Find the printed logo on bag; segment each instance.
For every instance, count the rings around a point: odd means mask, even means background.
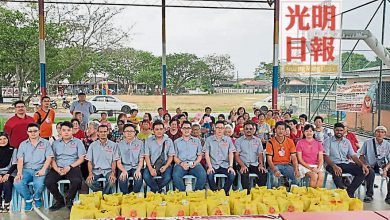
[[[290,212],[294,212],[295,211],[295,207],[293,205],[289,205],[287,211]]]
[[[270,206],[268,211],[270,214],[274,214],[275,212],[275,208],[271,207]]]
[[[252,214],[251,211],[252,210],[246,209],[245,208],[244,215],[251,215]]]
[[[194,212],[190,215],[193,216],[199,216],[198,212]]]
[[[177,214],[177,216],[185,216],[184,210],[179,210]]]
[[[150,216],[151,217],[157,217],[157,212],[155,211],[153,211]]]
[[[131,210],[130,213],[130,217],[137,217],[137,210]]]
[[[217,215],[218,216],[223,215],[222,211],[218,208],[218,209],[215,210],[215,215]]]

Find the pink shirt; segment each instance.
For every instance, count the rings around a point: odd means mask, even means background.
[[[310,142],[305,139],[301,139],[303,140],[298,141],[296,149],[297,151],[302,153],[302,158],[304,162],[310,165],[318,165],[319,161],[318,160],[318,154],[319,152],[323,152],[323,148],[322,144],[318,141],[314,139]]]

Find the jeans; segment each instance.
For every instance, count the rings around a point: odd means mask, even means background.
[[[129,178],[132,177],[133,177],[134,186],[133,187],[133,191],[136,193],[140,192],[141,189],[143,185],[143,181],[142,176],[139,178],[141,179],[135,179],[134,174],[136,170],[137,169],[131,169],[127,171],[129,177],[124,180],[122,180],[118,177],[120,191],[124,194],[128,194],[129,192]],[[119,171],[118,175],[120,175],[122,173]],[[141,174],[143,173],[143,170],[141,170]]]
[[[282,175],[287,177],[287,178],[291,180],[291,184],[299,185],[298,184],[298,182],[294,174],[294,169],[291,165],[287,164],[276,164],[275,167],[279,170]]]
[[[110,177],[112,172],[109,172],[105,175],[101,174],[97,175],[94,175],[94,179],[93,179],[92,183],[88,184],[87,182],[88,187],[94,192],[103,191],[103,194],[112,194],[113,192],[112,188],[115,187],[115,183],[116,182],[112,183],[109,181],[109,177]],[[103,183],[104,188],[101,187],[101,182],[98,181],[99,178],[103,178],[104,176],[105,180]]]
[[[45,185],[52,195],[57,202],[62,203],[64,202],[64,198],[59,191],[58,186],[58,182],[59,180],[68,179],[70,182],[70,186],[68,191],[68,195],[67,199],[73,201],[77,193],[77,192],[81,187],[82,182],[82,178],[81,171],[79,167],[77,167],[70,169],[70,170],[66,175],[62,176],[54,170],[52,168],[51,170],[48,174],[45,180]]]
[[[217,174],[223,174],[227,176],[227,180],[224,185],[223,187],[226,195],[228,195],[229,192],[234,180],[236,175],[232,174],[234,173],[229,173],[227,168],[219,167],[218,169],[214,169],[215,172],[210,174],[207,174],[207,177],[210,189],[213,191],[219,190],[214,179],[214,175]]]
[[[164,173],[161,174],[161,178],[159,179],[154,179],[153,175],[152,177],[148,168],[145,169],[143,174],[145,182],[149,186],[151,191],[155,193],[156,192],[161,192],[162,188],[163,188],[170,182],[171,178],[172,170],[172,166],[169,166]]]
[[[366,187],[367,191],[366,192],[366,196],[368,196],[372,197],[374,193],[373,191],[375,178],[375,173],[376,173],[374,169],[372,168],[370,168],[370,172],[369,173],[365,178],[366,183]],[[386,199],[390,199],[390,181],[387,185],[387,194]],[[387,176],[390,176],[390,170],[388,171],[387,172]]]
[[[180,191],[185,191],[185,186],[183,178],[183,176],[188,175],[192,175],[196,177],[195,191],[196,190],[200,190],[204,189],[206,181],[206,173],[204,169],[201,164],[197,164],[194,168],[189,168],[191,169],[185,171],[183,167],[179,165],[175,165],[174,169],[173,170],[173,176],[172,174],[174,186]]]
[[[12,190],[14,177],[13,176],[9,176],[8,180],[6,182],[0,183],[0,204],[2,204],[2,198],[3,198],[5,203],[10,203],[10,202],[12,198]],[[0,175],[0,177],[3,177],[5,175]],[[4,195],[4,196],[1,195],[5,194]]]
[[[361,167],[354,163],[350,163],[348,164],[335,164],[338,166],[342,169],[342,173],[348,173],[354,176],[353,180],[349,186],[347,187],[347,191],[348,195],[352,198],[353,197],[355,192],[364,180],[365,179],[365,175],[364,175]],[[332,174],[332,177],[337,188],[345,188],[345,185],[343,184],[342,177],[340,176],[336,176],[332,167],[328,165],[326,168],[327,171]]]
[[[250,193],[251,186],[250,181],[249,174],[252,173],[256,174],[258,178],[255,179],[255,184],[259,186],[266,186],[267,180],[267,173],[263,173],[259,171],[258,166],[250,166],[252,165],[248,166],[248,172],[244,173],[240,173],[241,177],[241,182],[243,189],[246,189],[248,194]]]
[[[22,172],[22,180],[14,183],[15,190],[28,202],[32,202],[32,199],[36,200],[40,200],[42,196],[42,193],[44,189],[44,182],[46,175],[42,176],[35,176],[36,172],[40,171],[38,170],[34,170],[25,168]],[[34,195],[32,195],[28,185],[31,182],[33,182]]]

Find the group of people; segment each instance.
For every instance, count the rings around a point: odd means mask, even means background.
[[[138,110],[132,108],[130,116],[120,113],[115,126],[108,121],[107,113],[102,113],[100,119],[89,120],[94,108],[85,98],[85,94],[80,93],[77,100],[71,105],[70,112],[73,118],[69,121],[63,121],[56,125],[57,135],[53,135],[52,126],[55,120],[55,111],[49,108],[50,97],[41,97],[41,108],[31,117],[26,114],[26,107],[23,101],[14,102],[15,115],[6,122],[4,132],[0,133],[0,195],[5,202],[0,211],[8,213],[12,194],[12,186],[24,198],[26,211],[32,210],[34,204],[38,208],[42,206],[41,196],[45,186],[53,196],[56,202],[49,209],[54,211],[66,206],[71,209],[77,192],[88,193],[88,188],[93,191],[102,191],[106,194],[112,193],[114,188],[118,186],[121,193],[140,192],[145,182],[151,192],[162,192],[171,181],[177,190],[185,191],[186,187],[183,178],[186,174],[196,177],[194,190],[203,190],[207,183],[211,190],[218,190],[218,182],[215,178],[215,174],[224,174],[226,178],[223,188],[228,196],[230,188],[237,189],[237,180],[240,175],[242,188],[250,193],[251,187],[249,175],[256,174],[255,185],[265,186],[270,175],[276,178],[283,178],[286,185],[297,184],[299,179],[305,178],[311,187],[323,187],[325,170],[331,174],[337,188],[346,189],[350,197],[354,197],[356,189],[365,181],[366,187],[365,202],[372,202],[375,174],[379,173],[385,177],[389,175],[390,162],[390,143],[385,140],[387,129],[383,126],[378,126],[375,130],[375,137],[366,140],[360,149],[355,135],[347,130],[343,123],[335,123],[333,130],[323,127],[323,118],[319,116],[314,117],[314,125],[309,123],[306,114],[299,115],[295,120],[288,111],[281,116],[278,111],[262,112],[256,108],[252,116],[242,107],[231,111],[227,118],[222,113],[215,118],[210,107],[206,107],[204,113],[197,114],[192,119],[178,107],[175,115],[171,115],[158,107],[156,117],[146,112],[142,118],[138,117]],[[66,179],[71,181],[65,199],[58,188],[58,180]],[[345,181],[342,174],[349,173],[354,177],[351,182]],[[390,204],[390,184],[387,185],[388,192],[385,202]],[[33,193],[29,190],[32,182]]]

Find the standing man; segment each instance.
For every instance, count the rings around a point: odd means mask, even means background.
[[[230,137],[224,135],[224,121],[217,121],[215,124],[215,134],[207,138],[205,144],[205,157],[208,168],[207,171],[207,177],[210,189],[214,191],[218,190],[214,177],[215,174],[223,174],[227,176],[227,180],[223,186],[226,195],[228,195],[236,174],[233,168],[234,153],[236,150],[232,141]]]
[[[41,100],[41,108],[37,111],[34,114],[34,120],[40,127],[40,136],[45,139],[49,140],[52,136],[52,126],[54,122],[55,118],[55,112],[54,110],[49,108],[50,106],[50,97],[46,96],[43,96]]]
[[[109,140],[108,139],[108,127],[105,125],[99,125],[98,129],[98,133],[99,139],[91,144],[87,152],[86,158],[88,161],[88,168],[89,174],[86,180],[87,185],[95,192],[103,190],[103,194],[112,194],[112,188],[115,187],[116,179],[116,167],[117,162],[120,158],[118,153],[117,144]],[[105,185],[104,189],[102,189],[98,180],[100,178],[105,178]]]
[[[200,190],[204,189],[206,181],[206,173],[200,162],[202,159],[202,148],[201,141],[197,138],[191,136],[191,122],[185,120],[181,128],[182,133],[182,137],[174,141],[175,149],[176,154],[174,158],[175,165],[173,171],[173,182],[175,186],[180,191],[185,191],[185,185],[183,180],[183,176],[188,175],[192,175],[196,177],[196,181],[195,190]]]
[[[164,187],[171,181],[172,168],[171,164],[173,160],[175,154],[174,147],[172,140],[163,134],[165,130],[164,125],[161,121],[156,121],[153,126],[154,135],[145,140],[145,151],[144,156],[147,168],[144,171],[144,179],[146,183],[150,188],[152,192],[161,192],[163,187]],[[158,176],[161,176],[161,178],[157,180],[153,178]]]
[[[153,118],[153,122],[156,122],[157,120],[164,121],[164,116],[163,118],[164,114],[164,111],[162,107],[160,107],[157,109],[158,115],[154,116]]]
[[[126,124],[124,127],[124,139],[118,143],[118,149],[120,158],[117,163],[118,167],[120,171],[119,179],[119,183],[120,191],[124,194],[129,194],[129,177],[133,177],[134,184],[133,191],[136,193],[140,192],[143,185],[143,180],[141,174],[143,170],[144,160],[144,146],[142,141],[136,138],[136,134],[137,132],[135,126],[131,124]]]
[[[51,163],[53,155],[53,152],[51,147],[49,141],[39,137],[39,127],[36,123],[32,123],[27,126],[28,139],[21,143],[17,153],[17,174],[14,180],[14,185],[15,189],[22,197],[25,201],[25,211],[32,211],[32,203],[34,199],[36,209],[42,207],[42,201],[41,199],[44,188],[44,182],[47,170]],[[32,195],[28,185],[31,181],[33,184],[34,194]]]
[[[27,126],[31,123],[34,123],[34,119],[26,114],[26,107],[24,101],[20,100],[18,101],[17,101],[13,104],[15,108],[15,115],[9,119],[7,121],[4,126],[4,131],[8,136],[9,137],[10,145],[15,148],[19,148],[20,143],[28,138]]]
[[[345,126],[341,123],[336,123],[334,126],[334,136],[326,139],[324,143],[324,150],[325,148],[324,158],[327,165],[326,170],[332,174],[334,182],[337,188],[346,189],[349,196],[353,198],[356,190],[361,184],[365,178],[365,176],[369,174],[369,170],[359,159],[353,149],[349,140],[344,137],[344,132]],[[348,187],[343,183],[342,178],[342,173],[348,173],[354,176],[353,180]],[[350,162],[349,158],[351,158],[354,163]]]
[[[281,121],[276,123],[275,128],[275,137],[273,137],[267,142],[266,147],[267,160],[269,167],[270,171],[272,172],[274,176],[278,178],[282,175],[286,177],[291,180],[291,183],[297,185],[298,183],[297,179],[300,175],[298,167],[298,162],[296,154],[296,148],[294,143],[290,138],[285,137],[285,133],[287,125]]]
[[[265,186],[267,182],[267,171],[264,165],[263,146],[262,141],[258,138],[254,136],[256,126],[252,121],[247,121],[244,125],[244,135],[237,139],[235,143],[237,151],[235,153],[235,158],[240,167],[241,181],[244,190],[245,188],[249,195],[251,189],[249,179],[249,174],[253,173],[257,175],[256,184],[259,186]]]
[[[378,126],[375,130],[375,137],[371,139],[367,139],[363,144],[360,154],[360,159],[364,165],[368,168],[370,172],[366,177],[366,195],[363,201],[369,203],[373,201],[373,190],[374,186],[375,174],[378,173],[379,175],[381,168],[383,171],[383,177],[389,177],[390,175],[389,171],[390,165],[390,143],[385,139],[387,131],[387,128],[383,126]],[[388,181],[387,186],[387,194],[385,202],[390,205],[390,184]]]
[[[51,163],[52,168],[48,174],[45,180],[45,185],[55,199],[55,204],[48,210],[54,211],[58,210],[66,205],[70,210],[74,202],[73,201],[78,191],[81,187],[82,181],[82,176],[80,166],[84,161],[85,156],[86,152],[85,148],[81,140],[73,137],[72,132],[73,124],[68,121],[61,123],[61,131],[62,139],[57,140],[53,143],[52,147],[54,155],[54,158]],[[66,201],[64,201],[64,198],[59,191],[57,182],[62,179],[66,179],[70,181],[70,186],[68,192],[68,196],[66,197]]]
[[[266,114],[266,120],[265,120],[268,125],[269,125],[271,129],[272,131],[275,127],[276,122],[274,118],[273,120],[273,112],[272,110],[268,110]]]
[[[87,124],[89,120],[90,115],[94,113],[93,105],[90,102],[86,101],[86,94],[82,92],[81,91],[78,95],[78,101],[74,101],[71,105],[70,108],[70,112],[73,116],[75,111],[76,113],[77,111],[82,112],[83,116],[83,120],[81,121],[80,122],[82,128],[85,129]]]

